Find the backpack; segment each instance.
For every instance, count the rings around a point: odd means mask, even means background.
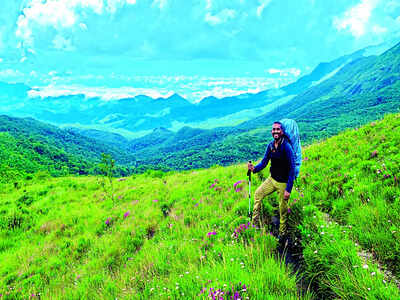
[[[288,140],[293,149],[295,165],[295,179],[299,176],[300,168],[302,161],[301,146],[299,129],[297,124],[294,120],[290,119],[283,119],[279,122],[281,122],[283,128],[282,128],[285,136]]]

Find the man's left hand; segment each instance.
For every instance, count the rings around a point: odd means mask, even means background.
[[[290,198],[290,193],[285,190],[284,193],[284,199],[287,200]]]

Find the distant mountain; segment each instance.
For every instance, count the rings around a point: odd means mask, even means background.
[[[345,66],[333,76],[325,81],[305,91],[294,98],[288,103],[275,110],[269,115],[263,115],[251,121],[241,124],[239,128],[249,129],[261,126],[267,121],[272,122],[271,114],[276,118],[288,117],[297,119],[300,125],[304,128],[304,132],[309,131],[308,138],[321,136],[318,131],[322,130],[328,135],[334,134],[339,130],[350,127],[355,127],[380,117],[389,112],[397,112],[400,106],[400,43],[378,56],[370,56],[353,61]],[[321,124],[317,127],[308,131],[309,124]]]
[[[192,104],[178,94],[165,98],[154,99],[143,95],[119,100],[105,101],[98,98],[87,98],[82,94],[66,96],[27,99],[27,92],[29,87],[22,85],[12,85],[4,84],[0,85],[0,94],[5,91],[3,97],[0,96],[0,112],[19,117],[32,117],[39,120],[62,126],[74,126],[78,124],[86,128],[91,127],[105,131],[112,131],[119,130],[120,134],[131,132],[140,135],[150,132],[155,128],[163,127],[175,131],[186,126],[212,129],[221,126],[232,126],[274,110],[278,106],[290,102],[292,98],[314,85],[318,84],[328,79],[341,69],[345,64],[363,57],[364,49],[351,54],[341,57],[333,61],[319,64],[311,73],[300,78],[295,82],[279,89],[270,89],[254,94],[245,94],[222,98],[208,97],[196,104]],[[16,96],[10,101],[8,94]],[[20,94],[15,94],[19,88]]]
[[[123,136],[119,134],[106,131],[104,131],[93,129],[86,129],[74,127],[66,127],[68,128],[64,128],[70,132],[73,132],[89,138],[102,141],[107,144],[124,150],[128,148],[129,140],[127,139]]]
[[[273,121],[285,118],[295,119],[299,125],[302,139],[304,144],[331,136],[347,128],[353,128],[382,117],[387,113],[398,112],[400,108],[400,43],[378,56],[362,57],[351,61],[325,80],[307,89],[286,103],[265,114],[234,127],[227,127],[201,131],[201,135],[195,135],[191,140],[185,137],[179,138],[179,132],[169,139],[136,152],[137,157],[141,164],[157,164],[166,168],[181,169],[194,167],[208,167],[215,163],[228,164],[239,161],[244,161],[250,158],[255,159],[264,154],[266,142],[270,139],[269,129]],[[143,144],[147,137],[141,138]]]

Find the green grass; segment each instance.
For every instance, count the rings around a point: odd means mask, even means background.
[[[181,172],[152,171],[122,179],[114,179],[113,188],[103,189],[103,179],[96,177],[69,177],[55,178],[39,176],[13,184],[2,184],[0,191],[0,293],[4,299],[26,299],[34,295],[44,299],[207,299],[212,291],[218,291],[228,298],[236,291],[244,299],[367,299],[395,299],[400,297],[399,289],[383,275],[374,262],[365,262],[358,256],[362,248],[372,252],[378,260],[399,277],[400,213],[399,184],[400,157],[397,150],[400,145],[400,115],[390,115],[383,120],[352,131],[347,131],[337,136],[304,149],[302,170],[291,196],[289,217],[292,236],[304,258],[298,275],[281,261],[276,251],[277,241],[270,233],[271,228],[267,223],[264,229],[258,230],[248,224],[248,196],[245,164]],[[264,219],[268,220],[276,207],[275,194],[264,201]],[[260,176],[255,176],[252,185],[253,193],[261,181]],[[237,190],[232,185],[242,179]],[[235,236],[235,230],[241,227],[241,232]]]
[[[298,299],[295,276],[275,256],[276,240],[270,235],[252,228],[247,229],[245,236],[235,239],[231,236],[237,226],[247,222],[247,202],[246,185],[242,183],[243,190],[238,192],[233,189],[233,184],[243,177],[243,166],[233,166],[229,168],[215,168],[208,170],[166,174],[155,172],[128,178],[124,181],[114,181],[115,206],[102,189],[98,177],[49,179],[27,183],[17,190],[9,186],[1,195],[1,233],[3,242],[0,255],[0,265],[2,294],[10,298],[22,298],[39,293],[43,299],[76,299],[80,298],[95,299],[128,298],[157,299],[169,296],[173,298],[207,296],[210,288],[230,290],[232,286],[237,289],[245,284],[247,291],[241,293],[251,298],[268,299]],[[200,294],[205,287],[207,292]]]

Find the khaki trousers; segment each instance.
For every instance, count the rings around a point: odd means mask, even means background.
[[[284,200],[284,192],[286,188],[287,183],[282,183],[275,180],[271,177],[267,178],[257,189],[255,193],[255,201],[253,211],[253,223],[257,223],[260,222],[260,214],[261,206],[263,198],[276,191],[278,192],[279,200],[280,222],[279,233],[282,236],[286,234],[286,225],[288,210],[288,200]]]

